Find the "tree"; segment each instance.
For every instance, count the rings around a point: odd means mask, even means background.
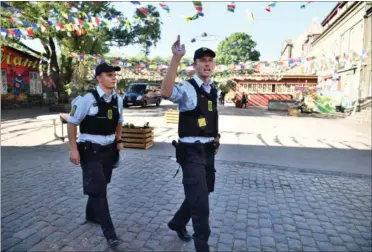
[[[259,51],[255,50],[256,42],[252,40],[251,36],[245,33],[241,32],[236,32],[238,33],[234,33],[219,43],[216,54],[217,54],[216,61],[219,64],[229,65],[230,64],[249,61],[258,61],[260,56]]]
[[[71,51],[86,54],[95,54],[99,55],[109,52],[109,46],[126,46],[132,44],[140,44],[145,54],[149,54],[149,48],[157,43],[160,38],[160,26],[159,13],[155,7],[150,5],[148,7],[148,11],[147,17],[137,9],[133,16],[136,21],[132,25],[127,18],[123,18],[121,13],[114,8],[111,4],[111,2],[101,2],[60,2],[7,2],[6,4],[18,9],[19,19],[28,23],[46,24],[48,20],[55,20],[64,25],[72,23],[64,14],[70,15],[74,18],[81,20],[84,24],[85,33],[67,29],[64,31],[58,31],[54,25],[49,25],[49,29],[33,29],[33,39],[40,39],[45,51],[44,56],[50,60],[51,75],[57,87],[58,92],[63,91],[62,86],[71,81],[73,69],[73,60],[70,55]],[[109,19],[114,16],[119,18],[120,22],[118,26],[108,29],[107,24],[101,21],[98,27],[91,27],[88,23],[90,21],[87,15],[83,15],[83,12],[93,17]],[[15,26],[10,17],[15,14],[11,11],[7,10],[4,16],[2,12],[1,21],[3,28],[14,28]],[[20,37],[8,37],[11,41],[34,53],[40,54],[21,42]],[[59,61],[56,48],[60,48],[62,53]]]

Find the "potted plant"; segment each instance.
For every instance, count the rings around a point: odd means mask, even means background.
[[[141,126],[135,126],[135,125],[131,123],[127,123],[123,125],[122,132],[122,139],[124,147],[129,148],[133,148],[146,149],[151,148],[154,142],[154,128],[149,126],[148,122]]]

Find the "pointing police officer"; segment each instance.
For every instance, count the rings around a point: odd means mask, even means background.
[[[178,67],[181,59],[185,53],[185,47],[180,45],[180,37],[178,36],[177,41],[173,44],[172,49],[173,55],[166,75],[162,83],[161,90],[162,95],[172,101],[178,103],[180,112],[178,129],[179,141],[176,150],[176,154],[177,162],[181,165],[183,173],[183,181],[185,196],[185,200],[173,218],[168,224],[169,229],[176,231],[178,235],[182,240],[187,241],[191,239],[186,229],[187,224],[191,218],[194,230],[193,238],[196,251],[209,251],[208,240],[211,232],[209,224],[209,201],[208,197],[209,193],[214,191],[215,177],[215,170],[214,166],[215,154],[218,148],[219,141],[217,101],[217,90],[211,78],[215,65],[214,59],[215,53],[211,50],[207,48],[201,48],[195,51],[193,66],[195,70],[195,75],[189,80],[180,82],[178,85],[174,85]]]
[[[107,198],[107,186],[111,180],[112,170],[118,158],[119,152],[123,147],[121,140],[123,100],[115,91],[116,83],[116,71],[120,71],[120,67],[116,67],[103,63],[96,67],[95,74],[97,80],[99,84],[95,89],[89,91],[83,96],[77,97],[72,103],[72,110],[68,119],[68,133],[70,148],[70,161],[76,165],[81,164],[83,175],[83,190],[84,194],[89,196],[86,208],[86,222],[91,222],[100,224],[104,235],[109,245],[113,247],[119,243],[112,220],[110,215]],[[77,125],[80,125],[80,136],[76,141]]]

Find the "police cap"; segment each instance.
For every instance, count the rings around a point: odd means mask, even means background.
[[[119,71],[122,69],[118,66],[113,66],[106,63],[102,63],[97,66],[96,65],[95,74],[96,77],[100,75],[101,73],[106,72],[110,72]]]
[[[203,58],[201,57],[208,55],[206,56],[210,56],[214,58],[216,56],[215,52],[208,48],[204,47],[197,49],[194,54],[194,62],[196,59]]]

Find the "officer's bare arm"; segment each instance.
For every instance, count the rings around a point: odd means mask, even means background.
[[[179,65],[181,58],[181,57],[174,55],[171,60],[170,64],[168,67],[166,75],[162,82],[161,89],[161,96],[169,98],[172,94],[173,88],[175,81],[177,73],[177,69]]]
[[[116,134],[116,139],[119,140],[121,139],[122,129],[122,123],[118,123],[116,128],[116,132],[115,136]]]
[[[70,150],[77,150],[77,143],[76,139],[77,133],[77,125],[70,123],[68,123],[68,138],[69,140]]]

